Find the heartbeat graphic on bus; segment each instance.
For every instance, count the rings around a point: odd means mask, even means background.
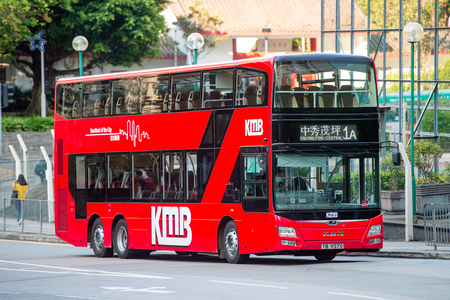
[[[120,128],[118,132],[113,132],[111,127],[90,128],[89,133],[85,136],[110,136],[110,141],[120,141],[121,136],[125,136],[126,140],[130,140],[135,148],[137,142],[141,142],[146,139],[150,139],[148,132],[144,131],[141,132],[140,125],[136,125],[134,121],[127,120],[126,130]]]
[[[149,135],[146,131],[142,131],[142,133],[141,133],[139,125],[135,125],[135,122],[133,121],[128,120],[127,123],[127,127],[126,131],[125,131],[121,129],[119,130],[119,134],[126,136],[126,139],[130,138],[130,139],[133,143],[134,147],[136,147],[136,141],[142,142],[144,138],[145,139],[150,139]]]

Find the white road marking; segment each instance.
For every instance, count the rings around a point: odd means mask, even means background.
[[[94,300],[105,300],[101,298],[84,297],[77,296],[61,295],[56,295],[54,296],[64,298],[77,299]]]
[[[286,289],[290,289],[287,287],[277,286],[269,285],[253,284],[249,283],[235,282],[223,281],[213,280],[209,280],[209,282],[220,283],[238,285],[248,286],[261,287],[269,288]]]
[[[108,291],[103,291],[103,293],[124,292],[136,292],[155,293],[163,294],[168,293],[174,293],[174,291],[170,291],[164,290],[167,288],[165,287],[154,287],[144,288],[124,287],[102,287],[100,288],[105,289]]]
[[[350,297],[361,298],[367,299],[380,300],[388,300],[388,299],[376,297],[361,295],[354,294],[342,293],[331,292],[327,292],[327,294],[337,295],[342,296]]]
[[[158,276],[139,274],[127,273],[113,272],[92,270],[78,269],[77,268],[59,267],[46,265],[34,264],[19,262],[0,260],[0,264],[9,265],[18,265],[29,268],[16,269],[0,267],[0,270],[12,271],[25,272],[38,273],[61,274],[74,274],[92,276],[98,276],[121,277],[131,278],[164,279],[173,279],[173,277]],[[30,269],[30,267],[37,268],[42,268],[40,269]],[[49,269],[47,270],[41,270],[43,269]]]

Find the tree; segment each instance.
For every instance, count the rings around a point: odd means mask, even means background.
[[[31,115],[40,109],[41,82],[40,57],[39,50],[31,51],[28,36],[41,32],[42,38],[46,40],[44,55],[45,67],[45,75],[47,79],[69,74],[78,74],[78,68],[68,67],[61,69],[56,66],[58,62],[75,54],[71,44],[74,37],[78,35],[83,35],[89,40],[89,46],[87,52],[93,57],[83,68],[88,70],[106,63],[113,65],[129,66],[142,63],[142,58],[153,58],[160,54],[159,43],[161,34],[167,30],[165,25],[164,18],[161,14],[169,0],[102,0],[98,1],[80,0],[24,0],[20,1],[2,0],[0,7],[0,32],[3,33],[0,39],[0,57],[11,62],[14,66],[28,77],[33,79],[32,100],[24,115]]]
[[[199,54],[208,48],[213,48],[219,43],[227,39],[228,35],[220,35],[219,28],[224,22],[219,13],[215,13],[208,9],[201,7],[202,4],[200,0],[195,0],[194,5],[189,7],[191,12],[186,16],[180,16],[178,19],[178,25],[184,32],[183,36],[186,38],[192,33],[197,32],[202,34],[205,41],[205,47],[199,50]]]
[[[384,5],[386,5],[386,29],[399,28],[400,24],[399,23],[400,7],[398,1],[378,0],[370,0],[370,19],[372,24],[371,28],[383,28]],[[435,27],[434,19],[435,15],[435,0],[421,0],[420,5],[421,10],[420,21],[423,28]],[[403,0],[403,25],[418,21],[418,4],[417,0]],[[438,27],[447,27],[450,16],[450,0],[438,0]],[[421,50],[424,57],[434,52],[434,33],[431,29],[430,31],[424,31],[424,35],[421,43]],[[448,34],[439,37],[439,51],[446,50],[448,49]],[[358,4],[367,15],[367,5],[369,0],[357,0]],[[394,51],[399,49],[393,49]]]

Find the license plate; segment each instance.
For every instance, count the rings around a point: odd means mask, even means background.
[[[321,249],[344,249],[344,244],[342,243],[335,243],[331,244],[321,244]]]

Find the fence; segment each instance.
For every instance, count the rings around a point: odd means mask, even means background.
[[[425,244],[429,246],[434,246],[434,249],[437,250],[437,246],[450,246],[450,204],[430,204],[424,204],[424,224],[425,240]]]
[[[0,211],[0,215],[3,222],[3,231],[16,231],[29,233],[50,234],[55,234],[54,225],[52,214],[49,215],[49,204],[53,205],[54,202],[49,202],[46,200],[40,200],[26,199],[22,200],[6,198],[1,198]],[[20,205],[22,222],[19,224],[17,220],[16,208],[15,201],[19,201]],[[50,207],[51,211],[54,211],[54,207]]]

